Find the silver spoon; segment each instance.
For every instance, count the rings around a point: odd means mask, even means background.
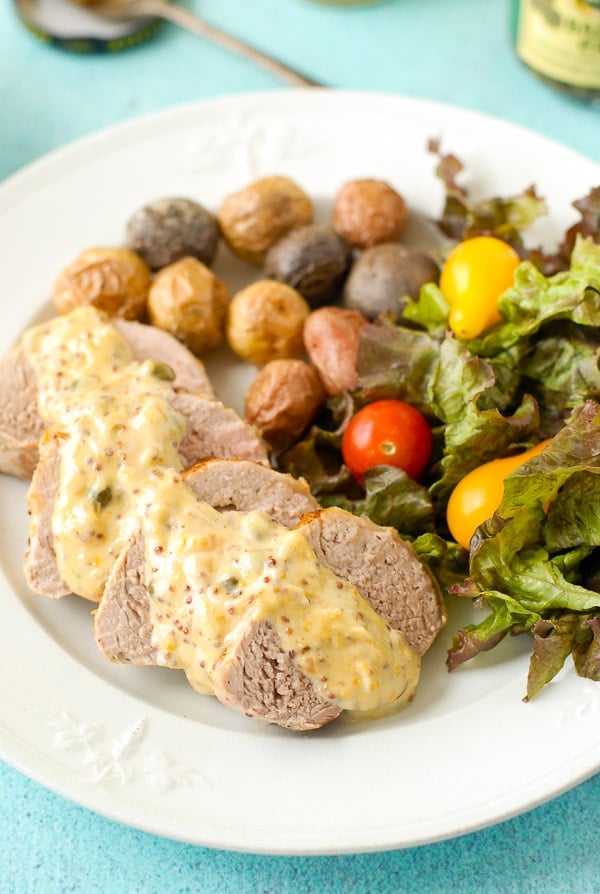
[[[264,68],[288,83],[297,86],[321,86],[318,82],[303,75],[280,61],[231,35],[207,23],[186,9],[167,0],[79,0],[80,4],[88,8],[95,14],[103,18],[119,22],[145,17],[150,17],[166,19],[213,42],[227,50],[241,55]]]

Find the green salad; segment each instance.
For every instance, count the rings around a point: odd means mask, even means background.
[[[579,675],[600,681],[600,186],[573,204],[581,216],[554,252],[525,246],[522,233],[547,207],[531,188],[517,197],[473,203],[457,182],[461,162],[449,155],[439,157],[438,173],[446,185],[446,202],[437,227],[454,243],[485,233],[509,242],[521,259],[512,284],[497,300],[501,320],[474,339],[458,339],[448,326],[449,305],[439,287],[431,282],[406,307],[401,325],[382,318],[363,327],[358,354],[358,386],[349,394],[331,400],[307,436],[277,457],[281,469],[306,478],[322,506],[336,505],[395,528],[412,543],[450,598],[470,599],[482,610],[480,622],[457,631],[448,653],[449,670],[499,644],[509,633],[530,636],[532,649],[525,699],[529,699],[557,674],[570,654]],[[426,472],[416,482],[398,469],[383,464],[367,471],[359,483],[341,461],[341,438],[350,418],[358,408],[384,397],[403,400],[420,410],[432,426],[434,448]],[[445,513],[453,488],[472,470],[494,459],[516,454],[550,437],[548,448],[524,463],[506,478],[503,499],[495,514],[478,527],[467,550],[451,537]]]

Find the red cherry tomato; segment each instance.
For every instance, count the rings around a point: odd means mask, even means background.
[[[402,401],[389,399],[376,401],[365,406],[352,417],[344,433],[342,441],[342,455],[345,466],[359,479],[368,469],[378,465],[390,465],[401,469],[412,478],[417,478],[425,468],[432,452],[432,435],[429,425],[421,413],[410,405]]]

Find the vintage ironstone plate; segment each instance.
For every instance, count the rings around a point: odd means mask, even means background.
[[[23,579],[22,560],[27,534],[26,483],[5,477],[0,482],[0,756],[27,775],[67,798],[123,823],[164,836],[213,847],[271,854],[316,854],[370,851],[424,844],[484,827],[529,809],[591,776],[600,767],[600,686],[577,677],[570,665],[530,704],[523,703],[529,644],[516,638],[448,676],[445,667],[445,651],[466,610],[450,605],[450,621],[426,659],[417,699],[404,713],[366,722],[343,720],[313,734],[295,734],[244,719],[207,697],[194,694],[178,671],[108,665],[94,647],[91,604],[71,596],[56,602],[32,595]],[[551,214],[532,229],[531,240],[553,244],[576,215],[570,204],[600,182],[599,165],[539,135],[495,119],[445,105],[386,95],[320,90],[281,91],[222,98],[167,110],[83,139],[26,168],[0,186],[0,242],[3,258],[1,351],[6,351],[27,325],[51,313],[48,298],[55,275],[86,246],[122,244],[126,219],[144,202],[168,195],[189,196],[215,210],[224,196],[260,176],[275,173],[292,176],[315,200],[318,218],[326,221],[334,193],[347,178],[375,177],[387,180],[404,195],[412,211],[407,240],[418,244],[433,238],[428,218],[440,212],[444,195],[427,142],[434,137],[466,163],[465,183],[475,196],[509,195],[534,183],[548,202]],[[219,350],[207,362],[220,398],[240,409],[253,370]],[[258,274],[222,250],[216,267],[234,290]]]

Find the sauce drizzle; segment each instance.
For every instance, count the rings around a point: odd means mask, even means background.
[[[178,449],[185,432],[186,421],[168,402],[172,391],[156,363],[134,361],[127,343],[102,313],[88,306],[26,331],[22,344],[36,370],[39,387],[39,411],[48,428],[44,438],[60,441],[60,479],[51,526],[60,575],[74,593],[98,602],[117,557],[133,536],[144,537],[145,575],[155,644],[161,664],[184,670],[191,685],[199,692],[212,693],[213,672],[235,647],[250,621],[267,621],[275,629],[282,648],[312,682],[320,696],[345,710],[366,711],[413,699],[421,662],[400,633],[390,628],[353,587],[320,564],[300,529],[290,530],[259,512],[220,512],[196,498],[183,479]]]

